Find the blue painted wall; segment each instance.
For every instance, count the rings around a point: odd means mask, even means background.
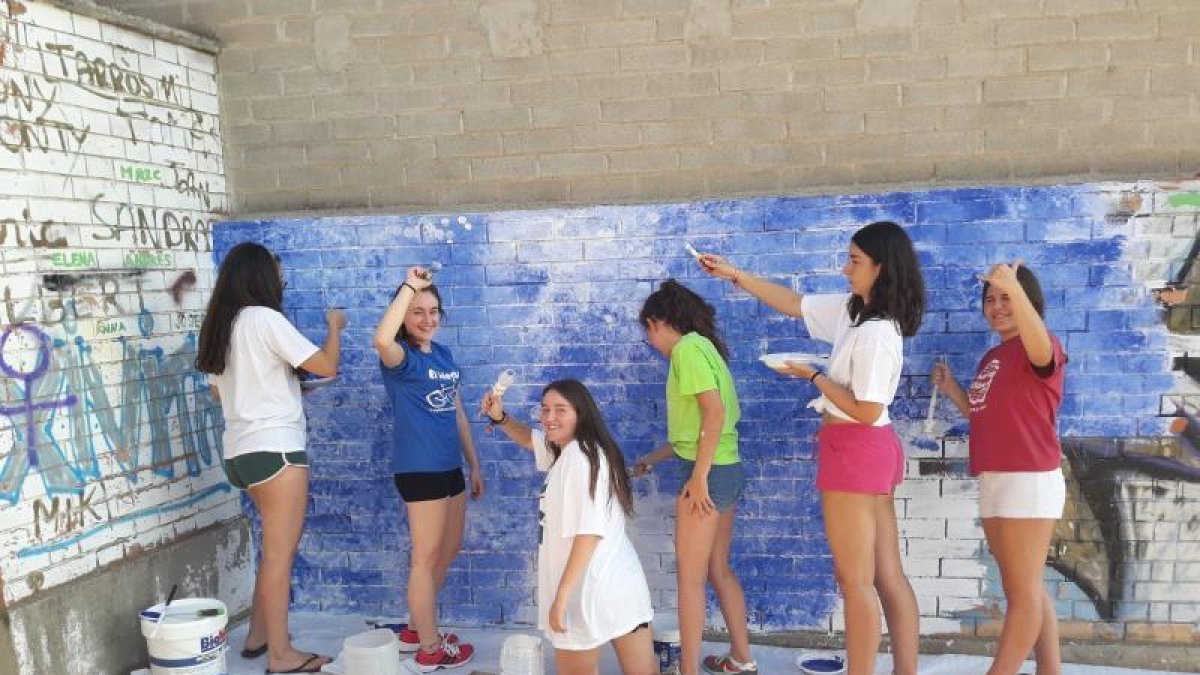
[[[1050,326],[1063,338],[1071,357],[1061,427],[1064,437],[1158,437],[1166,432],[1158,395],[1173,388],[1166,331],[1134,263],[1144,246],[1132,241],[1116,196],[1133,185],[1038,188],[961,189],[854,196],[752,199],[685,204],[434,215],[345,217],[224,223],[214,230],[218,255],[244,239],[262,242],[281,255],[288,281],[287,314],[316,341],[323,336],[325,306],[344,306],[349,316],[341,380],[307,396],[313,470],[310,516],[297,567],[294,591],[297,608],[402,616],[407,550],[403,513],[391,480],[389,462],[390,419],[369,335],[408,265],[442,263],[437,279],[448,311],[440,336],[464,369],[464,402],[474,411],[485,388],[504,367],[517,369],[519,382],[507,397],[510,408],[530,420],[540,385],[559,377],[578,377],[590,386],[629,459],[647,451],[665,438],[664,361],[643,343],[636,317],[642,301],[661,279],[677,277],[716,305],[743,405],[742,452],[750,477],[734,547],[735,565],[744,580],[755,629],[827,628],[837,600],[813,482],[813,438],[819,420],[805,407],[811,388],[776,376],[755,361],[764,352],[815,350],[800,322],[780,317],[735,288],[702,275],[682,244],[728,256],[736,265],[813,293],[845,290],[840,270],[852,231],[873,220],[892,219],[908,227],[924,264],[930,307],[920,334],[907,342],[905,374],[893,412],[913,458],[909,474],[921,478],[920,458],[962,468],[962,426],[944,405],[935,438],[918,433],[929,401],[928,370],[941,354],[965,380],[992,339],[980,314],[978,273],[993,262],[1023,259],[1038,273],[1045,288]],[[476,426],[476,437],[487,482],[487,497],[469,510],[467,542],[441,597],[444,620],[465,624],[531,621],[538,479],[527,455]],[[678,488],[679,476],[669,470],[639,483],[641,514],[633,529],[660,606],[674,606],[668,496]],[[922,601],[925,619],[960,616]]]

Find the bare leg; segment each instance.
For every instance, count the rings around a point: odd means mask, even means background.
[[[996,654],[987,675],[1013,675],[1017,673],[1042,634],[1048,600],[1044,585],[1044,569],[1050,541],[1056,520],[1051,519],[984,518],[983,525],[986,537],[1000,570],[1007,606]]]
[[[578,651],[572,650],[555,649],[556,670],[559,675],[599,675],[598,665],[599,661],[599,648]]]
[[[465,491],[455,496],[447,499],[447,513],[445,523],[445,530],[442,536],[438,559],[435,571],[435,594],[440,591],[443,586],[447,572],[460,551],[465,527],[466,499],[467,493]]]
[[[430,652],[435,651],[440,641],[436,615],[437,571],[442,551],[443,539],[449,508],[449,498],[406,503],[411,541],[411,555],[407,594],[411,623],[420,636],[421,648]]]
[[[1037,666],[1037,675],[1061,675],[1061,655],[1059,642],[1058,623],[1053,601],[1043,587],[1043,621],[1041,630],[1034,648]]]
[[[894,505],[894,494],[875,496],[875,521],[876,525],[874,585],[881,601],[893,652],[893,675],[918,675],[919,613],[914,592],[902,566]]]
[[[303,532],[308,490],[308,471],[307,467],[287,466],[278,475],[264,483],[250,488],[248,492],[260,514],[262,525],[262,555],[255,584],[254,607],[253,615],[260,617],[258,629],[265,633],[268,646],[268,670],[288,670],[300,666],[310,655],[296,650],[292,647],[288,633],[288,607],[290,592],[290,576],[295,555]]]
[[[690,513],[689,502],[679,498],[676,502],[676,535],[675,539],[680,633],[681,639],[681,675],[698,675],[700,662],[703,631],[707,616],[705,586],[709,563],[715,543],[720,520],[718,513],[712,512],[705,516],[698,513]]]
[[[881,637],[881,624],[879,610],[879,599],[874,588],[876,525],[875,521],[876,495],[871,495],[836,491],[823,491],[821,495],[827,536],[834,562],[835,576],[842,594],[845,608],[847,671],[849,675],[873,675]]]
[[[734,659],[743,663],[751,660],[749,645],[746,604],[743,589],[738,578],[729,563],[730,546],[734,528],[736,507],[731,507],[721,513],[716,539],[708,564],[708,579],[716,593],[727,628],[730,634],[731,652]]]
[[[623,675],[659,675],[658,662],[653,650],[652,631],[646,628],[642,628],[613,640],[612,644],[618,660]]]

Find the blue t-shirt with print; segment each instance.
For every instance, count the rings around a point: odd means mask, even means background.
[[[456,401],[459,389],[460,372],[449,350],[440,344],[431,343],[431,352],[427,353],[402,343],[406,356],[401,365],[391,368],[380,362],[382,376],[392,409],[393,423],[393,469],[394,473],[441,472],[462,467],[461,447],[457,427]]]

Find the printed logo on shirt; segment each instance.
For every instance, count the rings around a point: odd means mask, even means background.
[[[459,371],[439,371],[433,368],[429,368],[427,374],[428,379],[433,380],[457,382],[460,375]]]
[[[1000,359],[992,359],[979,371],[972,384],[968,393],[968,399],[970,407],[974,410],[980,409],[984,406],[988,392],[1000,368]]]
[[[458,392],[457,388],[457,384],[447,384],[426,394],[426,402],[430,406],[430,412],[448,412],[454,410]]]

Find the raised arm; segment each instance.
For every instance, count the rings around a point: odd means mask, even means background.
[[[396,342],[396,337],[404,321],[409,305],[418,293],[431,284],[432,275],[422,267],[409,267],[405,280],[396,296],[389,305],[375,331],[372,342],[380,358],[387,367],[392,368],[402,364],[405,358],[405,350]]]
[[[481,407],[482,411],[486,414],[493,426],[503,431],[508,438],[524,449],[532,451],[533,445],[531,428],[510,416],[504,411],[502,397],[496,395],[489,389],[485,394]]]
[[[1031,364],[1038,368],[1045,368],[1052,363],[1054,356],[1053,344],[1044,322],[1021,285],[1017,277],[1017,270],[1022,263],[1019,259],[1011,265],[1001,263],[993,266],[986,276],[979,277],[1008,295],[1011,309],[1021,341]]]
[[[715,277],[731,281],[771,308],[783,314],[796,317],[802,317],[801,306],[802,294],[784,286],[753,275],[737,268],[720,256],[713,254],[702,254],[698,260],[703,270]]]
[[[323,345],[320,350],[301,363],[299,367],[308,372],[321,377],[331,377],[336,376],[340,360],[340,336],[347,323],[344,312],[338,308],[326,312],[328,331]]]

